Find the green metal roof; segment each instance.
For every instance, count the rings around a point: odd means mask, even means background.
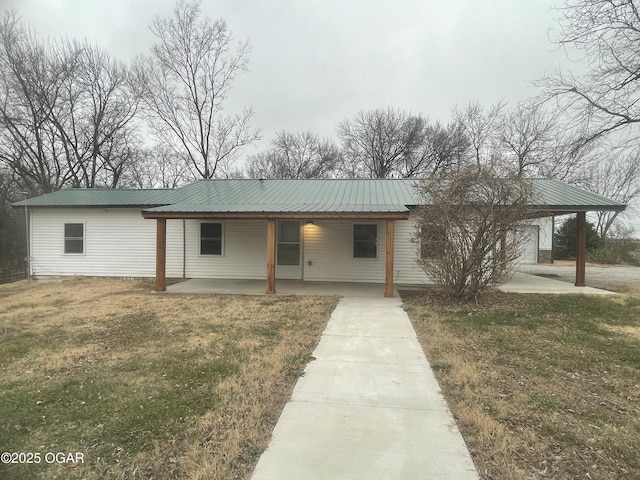
[[[531,206],[549,210],[573,212],[578,211],[621,211],[625,209],[626,205],[582,189],[578,187],[564,183],[554,179],[535,179],[532,180],[535,191],[534,200],[536,204]]]
[[[408,212],[407,205],[412,205],[415,197],[413,183],[402,180],[340,180],[332,179],[274,180],[219,180],[199,181],[182,188],[177,203],[147,210],[148,212],[195,213],[358,213],[395,213]]]
[[[175,201],[178,190],[166,189],[89,189],[80,188],[76,189],[65,189],[18,202],[13,205],[17,207],[26,205],[30,207],[123,207],[149,207],[169,204]]]
[[[407,213],[410,207],[422,203],[415,187],[417,180],[373,179],[329,179],[283,180],[222,179],[218,180],[203,180],[172,190],[73,189],[63,190],[16,203],[16,207],[27,205],[34,208],[59,207],[140,207],[146,212],[158,214],[245,213]],[[533,183],[536,193],[536,202],[530,208],[552,212],[567,212],[601,210],[624,211],[625,205],[556,180],[534,178]]]

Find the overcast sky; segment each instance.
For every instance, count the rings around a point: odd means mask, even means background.
[[[249,71],[239,78],[231,94],[227,110],[232,111],[251,105],[255,112],[255,125],[262,130],[264,146],[278,130],[297,131],[309,130],[333,138],[337,124],[360,110],[391,106],[427,116],[432,120],[449,121],[451,107],[478,100],[487,106],[503,99],[515,104],[536,93],[530,82],[556,69],[565,59],[549,40],[557,29],[555,5],[560,3],[548,0],[286,0],[205,0],[202,5],[203,15],[226,20],[235,38],[249,40],[252,46]],[[148,28],[156,16],[171,16],[175,4],[173,0],[0,0],[0,5],[15,10],[42,36],[84,38],[99,44],[125,61],[147,51],[155,39]]]

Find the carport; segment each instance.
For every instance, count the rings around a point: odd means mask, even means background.
[[[584,287],[586,283],[586,216],[588,212],[598,212],[609,211],[618,213],[625,210],[626,205],[578,188],[574,186],[564,184],[556,180],[546,179],[536,179],[534,182],[536,203],[531,205],[531,217],[536,218],[572,214],[576,214],[576,257],[575,286]]]

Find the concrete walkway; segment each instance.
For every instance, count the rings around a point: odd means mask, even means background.
[[[302,480],[451,479],[462,480],[479,478],[468,451],[443,398],[411,324],[398,299],[345,297],[340,300],[313,355],[317,359],[308,364],[304,376],[300,378],[274,430],[271,443],[258,462],[251,480]]]

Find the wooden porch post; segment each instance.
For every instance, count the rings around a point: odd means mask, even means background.
[[[158,292],[166,291],[166,218],[157,218],[156,259],[156,273],[154,290]]]
[[[575,286],[585,286],[585,273],[586,251],[586,212],[577,212],[576,217],[576,235],[577,239],[576,250],[576,265]]]
[[[275,250],[276,236],[275,219],[268,219],[267,222],[267,283],[266,294],[276,294],[275,285]]]
[[[394,286],[393,282],[394,262],[394,237],[395,239],[394,230],[395,224],[394,220],[387,220],[386,225],[386,256],[385,279],[385,289],[384,296],[390,298],[394,298]]]

